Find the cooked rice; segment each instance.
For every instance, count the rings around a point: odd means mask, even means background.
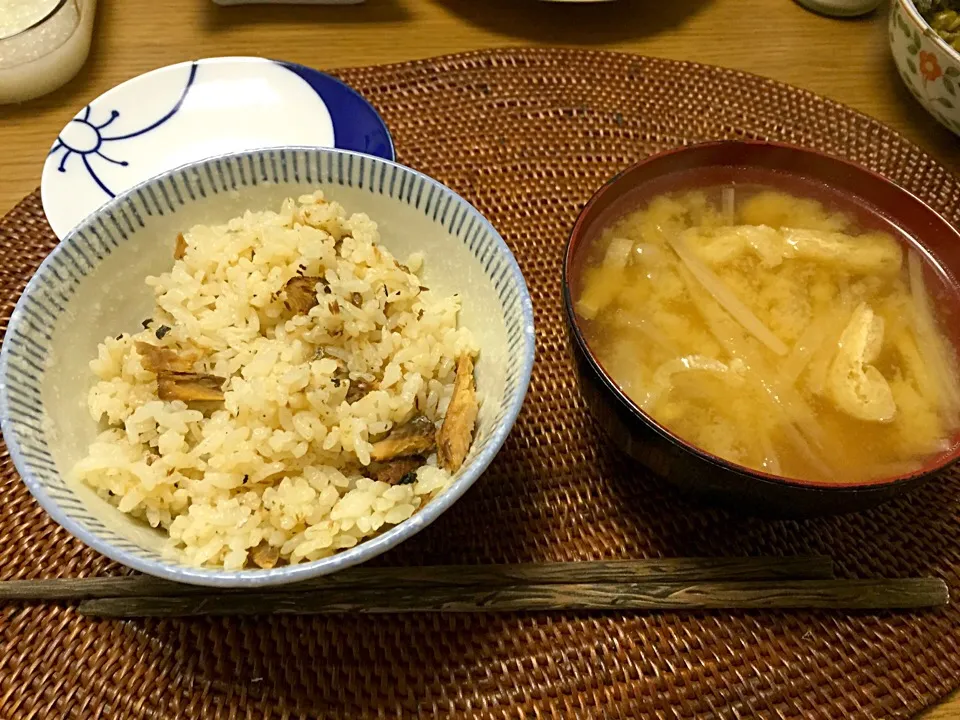
[[[122,511],[168,531],[167,552],[186,563],[235,569],[249,566],[248,555],[256,546],[277,548],[283,561],[294,563],[324,558],[405,520],[450,483],[451,475],[438,467],[434,453],[412,483],[391,485],[367,477],[372,440],[419,413],[440,424],[453,390],[456,360],[463,352],[475,356],[478,348],[469,330],[457,327],[459,296],[442,297],[422,286],[419,253],[399,264],[380,243],[376,224],[362,213],[347,217],[342,207],[317,193],[285,201],[279,212],[250,212],[221,226],[197,226],[185,233],[186,251],[169,272],[145,280],[156,296],[156,309],[146,330],[104,340],[90,366],[99,380],[89,393],[89,412],[105,427],[72,474]],[[212,410],[157,398],[157,375],[144,368],[136,341],[174,349],[195,348],[203,352],[193,371],[226,378],[223,403]],[[317,303],[307,314],[292,315],[282,300],[284,285],[297,274],[324,277]],[[375,388],[350,404],[346,399],[349,386],[363,380]]]

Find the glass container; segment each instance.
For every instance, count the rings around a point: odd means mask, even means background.
[[[91,42],[96,0],[0,0],[0,105],[26,101],[48,93],[58,88],[75,76],[86,60]]]

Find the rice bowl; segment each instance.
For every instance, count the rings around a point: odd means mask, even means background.
[[[164,173],[117,197],[67,235],[39,267],[12,313],[0,352],[0,423],[11,457],[27,488],[52,519],[91,548],[132,569],[175,581],[218,587],[263,587],[313,578],[365,562],[419,533],[460,500],[499,452],[517,417],[528,386],[534,354],[534,330],[531,300],[521,273],[507,245],[483,215],[446,186],[414,170],[377,158],[325,148],[287,148],[230,154],[201,161]],[[284,200],[319,190],[331,201],[376,219],[383,248],[402,261],[420,252],[426,260],[417,275],[437,298],[461,297],[458,327],[468,329],[481,349],[473,372],[478,406],[473,439],[463,463],[447,486],[398,525],[384,524],[376,534],[321,559],[232,569],[206,563],[198,567],[171,556],[167,530],[121,511],[72,475],[77,464],[90,455],[90,448],[104,428],[91,418],[88,392],[97,379],[89,367],[105,337],[142,331],[141,322],[156,315],[155,296],[143,279],[171,272],[177,234],[198,225],[215,227],[252,210],[279,209]],[[199,374],[210,370],[201,364],[192,369]],[[148,344],[164,345],[154,335]]]

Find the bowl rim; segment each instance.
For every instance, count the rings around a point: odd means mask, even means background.
[[[36,30],[52,19],[62,10],[69,0],[57,0],[54,6],[40,18],[29,25],[8,35],[0,35],[0,43],[25,35],[30,32]]]
[[[933,467],[922,467],[913,472],[848,483],[839,483],[786,477],[761,471],[736,463],[704,450],[673,433],[639,407],[613,379],[596,356],[584,337],[573,304],[570,287],[570,275],[573,256],[583,239],[588,226],[587,217],[599,200],[617,186],[625,175],[647,164],[672,156],[725,147],[774,148],[783,151],[800,153],[827,159],[832,162],[844,164],[854,171],[867,174],[918,202],[960,237],[960,232],[926,203],[895,182],[861,165],[818,150],[787,143],[759,140],[712,140],[666,150],[650,155],[624,169],[605,182],[582,208],[569,235],[564,254],[562,273],[562,290],[565,315],[575,344],[583,354],[591,369],[614,399],[636,419],[677,448],[719,468],[764,482],[802,489],[833,493],[854,492],[905,485],[941,471],[960,459],[960,442]],[[913,238],[927,253],[935,257],[921,240]]]
[[[172,559],[153,560],[117,547],[82,525],[48,493],[44,481],[30,470],[21,445],[21,430],[11,430],[11,422],[21,415],[10,402],[9,384],[10,344],[4,342],[0,350],[0,428],[17,472],[32,495],[54,521],[87,546],[123,565],[153,576],[177,582],[212,587],[260,587],[292,583],[336,572],[367,561],[398,545],[427,527],[452,506],[475,482],[487,468],[501,448],[514,425],[528,391],[535,355],[535,330],[532,300],[520,267],[505,240],[482,213],[453,189],[419,171],[391,160],[357,152],[317,146],[284,146],[263,148],[223,154],[184,164],[154,176],[121,193],[90,214],[70,231],[43,260],[23,290],[11,315],[4,336],[28,321],[24,300],[36,292],[44,270],[49,271],[52,261],[77,241],[78,232],[88,230],[102,213],[113,211],[141,190],[186,171],[227,160],[280,152],[349,156],[386,165],[423,181],[465,208],[490,235],[495,252],[505,259],[507,270],[518,290],[518,302],[522,319],[520,330],[522,341],[514,354],[521,355],[516,388],[498,425],[493,428],[487,445],[464,467],[447,488],[420,508],[413,516],[388,530],[328,557],[313,561],[269,569],[226,570],[221,568],[187,566]],[[65,474],[56,466],[56,472],[68,487]],[[320,190],[324,184],[319,177],[315,184]],[[145,239],[150,233],[139,230]]]
[[[960,65],[960,51],[956,50],[950,45],[934,30],[930,24],[922,15],[911,0],[896,0],[914,22],[918,24],[924,35],[931,39],[938,47],[952,57],[953,61]]]

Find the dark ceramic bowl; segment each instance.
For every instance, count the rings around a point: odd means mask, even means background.
[[[657,474],[704,500],[754,514],[783,517],[808,517],[867,509],[913,488],[960,457],[960,436],[954,438],[951,450],[930,458],[922,468],[913,474],[853,483],[827,483],[783,478],[746,468],[708,453],[680,439],[643,412],[608,375],[585,340],[573,308],[572,297],[590,246],[607,225],[659,193],[735,182],[761,184],[815,199],[852,214],[863,228],[888,230],[915,240],[927,262],[927,279],[954,347],[960,337],[960,288],[954,278],[960,273],[960,233],[933,210],[910,193],[869,170],[810,150],[768,143],[731,141],[696,145],[653,156],[624,171],[602,187],[586,205],[577,220],[568,243],[563,266],[563,290],[567,325],[582,394],[594,417],[616,446]]]

